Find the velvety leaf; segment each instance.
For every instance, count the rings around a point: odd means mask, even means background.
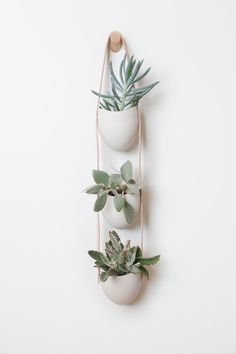
[[[117,195],[115,197],[114,195],[113,202],[115,207],[118,212],[119,212],[123,209],[125,204],[125,200],[123,196]]]
[[[85,192],[89,194],[98,194],[98,193],[103,187],[103,185],[101,184],[98,184],[91,186],[85,189]]]
[[[110,176],[110,183],[114,182],[116,185],[117,187],[117,185],[121,185],[123,181],[121,175],[117,173],[113,174]]]
[[[103,195],[99,196],[96,200],[94,207],[94,211],[97,212],[98,212],[103,209],[106,203],[107,199],[107,195],[105,192]]]
[[[125,218],[128,224],[131,224],[133,222],[134,218],[134,209],[129,203],[125,201],[124,210]]]
[[[106,172],[99,170],[93,170],[93,177],[96,184],[102,184],[106,186],[107,188],[109,185],[109,176]]]
[[[131,184],[127,183],[127,192],[130,194],[138,194],[140,190],[140,188],[138,184]]]
[[[131,162],[129,160],[127,161],[122,165],[120,169],[121,175],[124,181],[127,182],[131,179],[132,179],[133,171]]]

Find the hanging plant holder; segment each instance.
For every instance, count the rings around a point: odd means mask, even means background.
[[[124,151],[130,148],[133,144],[137,138],[139,121],[137,107],[133,107],[122,111],[110,111],[103,109],[99,108],[98,113],[98,127],[100,135],[105,143],[113,150],[118,151]]]
[[[133,209],[133,213],[134,213],[131,221],[127,220],[127,219],[123,210],[122,209],[119,213],[116,209],[113,201],[114,197],[108,195],[106,204],[104,208],[102,209],[102,213],[107,222],[112,226],[118,229],[122,229],[127,228],[127,227],[132,225],[135,221],[139,212],[140,206],[140,194],[128,194],[124,197],[126,201]]]
[[[105,282],[101,282],[102,289],[107,297],[114,303],[121,305],[129,304],[133,302],[139,294],[142,284],[141,274],[128,274],[121,276],[110,276]]]
[[[100,252],[91,250],[87,253],[95,260],[95,267],[99,268],[101,271],[99,278],[103,290],[107,297],[113,302],[120,305],[132,303],[140,292],[142,282],[141,274],[149,278],[149,273],[146,267],[155,264],[159,261],[160,256],[149,257],[147,258],[143,257],[141,248],[138,246],[132,246],[130,240],[123,244],[118,234],[114,230],[109,232],[110,240],[105,243],[105,252]]]
[[[146,267],[157,263],[160,256],[143,258],[143,245],[144,227],[142,181],[142,120],[138,105],[140,99],[150,91],[158,82],[153,83],[149,85],[136,88],[136,82],[140,83],[150,70],[150,67],[143,73],[139,74],[143,61],[136,61],[133,56],[129,57],[128,48],[124,39],[119,32],[112,32],[107,41],[103,63],[100,83],[98,92],[92,91],[98,98],[96,114],[97,169],[92,171],[95,184],[87,188],[84,192],[97,195],[94,206],[94,210],[97,214],[97,250],[92,250],[87,253],[95,260],[95,266],[98,270],[98,281],[101,285],[104,293],[112,302],[121,305],[132,303],[137,297],[142,286],[142,276],[149,278],[149,273]],[[120,171],[115,170],[111,175],[100,169],[100,139],[111,149],[117,151],[127,151],[137,140],[138,144],[138,178],[137,183],[133,176],[132,163],[128,160],[120,167]],[[123,229],[133,225],[139,214],[140,228],[140,245],[131,247],[130,240],[123,244],[115,230],[109,232],[109,241],[105,242],[105,252],[101,253],[101,232],[100,211],[108,224],[118,229]],[[110,51],[118,52],[123,45],[125,55],[119,66],[119,74],[114,73],[112,62],[109,63],[109,58]],[[105,68],[109,64],[111,85],[111,92],[102,93]]]

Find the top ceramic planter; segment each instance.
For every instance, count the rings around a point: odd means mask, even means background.
[[[137,136],[139,123],[138,120],[138,114],[137,107],[133,107],[122,111],[110,111],[103,109],[98,109],[98,128],[101,136],[105,143],[113,150],[120,151],[124,151],[128,149],[134,142]]]

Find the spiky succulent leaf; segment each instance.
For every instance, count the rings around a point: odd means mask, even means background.
[[[119,77],[115,75],[113,68],[112,62],[110,62],[110,74],[112,93],[104,94],[93,91],[92,92],[103,100],[99,102],[99,106],[101,109],[105,109],[109,111],[121,111],[125,109],[131,108],[136,106],[141,98],[147,94],[158,82],[153,83],[153,84],[136,89],[134,84],[141,81],[149,72],[150,68],[146,69],[141,75],[139,73],[144,60],[136,62],[136,61],[132,55],[129,60],[126,55],[125,55],[121,62],[119,69]]]
[[[137,257],[138,262],[139,262],[143,265],[149,265],[147,266],[155,264],[159,261],[160,257],[160,255],[157,256],[147,258],[139,257]]]
[[[148,278],[149,274],[143,264],[150,265],[156,263],[159,256],[152,257],[148,258],[143,258],[141,256],[142,252],[139,246],[130,247],[130,241],[128,241],[124,247],[118,235],[115,231],[110,231],[110,240],[105,243],[106,248],[105,250],[105,254],[95,251],[89,251],[89,255],[95,260],[95,267],[99,267],[103,270],[100,276],[101,281],[106,281],[109,276],[113,275],[118,276],[122,276],[131,273],[135,274],[142,273]],[[142,258],[144,261],[142,264]]]
[[[128,265],[127,263],[126,267],[129,271],[131,273],[136,274],[140,273],[140,271],[139,267],[138,267],[134,265]]]
[[[90,256],[91,257],[95,260],[101,262],[102,262],[102,258],[101,257],[102,253],[97,251],[91,250],[89,251],[88,252],[88,253]]]
[[[149,279],[149,273],[147,269],[145,267],[141,266],[140,265],[139,269],[144,276],[146,276],[147,279]]]
[[[100,276],[100,280],[103,282],[107,280],[109,276],[118,276],[119,274],[119,272],[113,269],[109,269],[106,271],[101,273]]]

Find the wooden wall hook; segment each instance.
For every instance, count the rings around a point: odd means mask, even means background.
[[[113,33],[112,31],[109,37],[110,48],[112,52],[116,52],[115,53],[119,51],[122,45],[122,37],[121,33],[117,31],[113,31]]]

